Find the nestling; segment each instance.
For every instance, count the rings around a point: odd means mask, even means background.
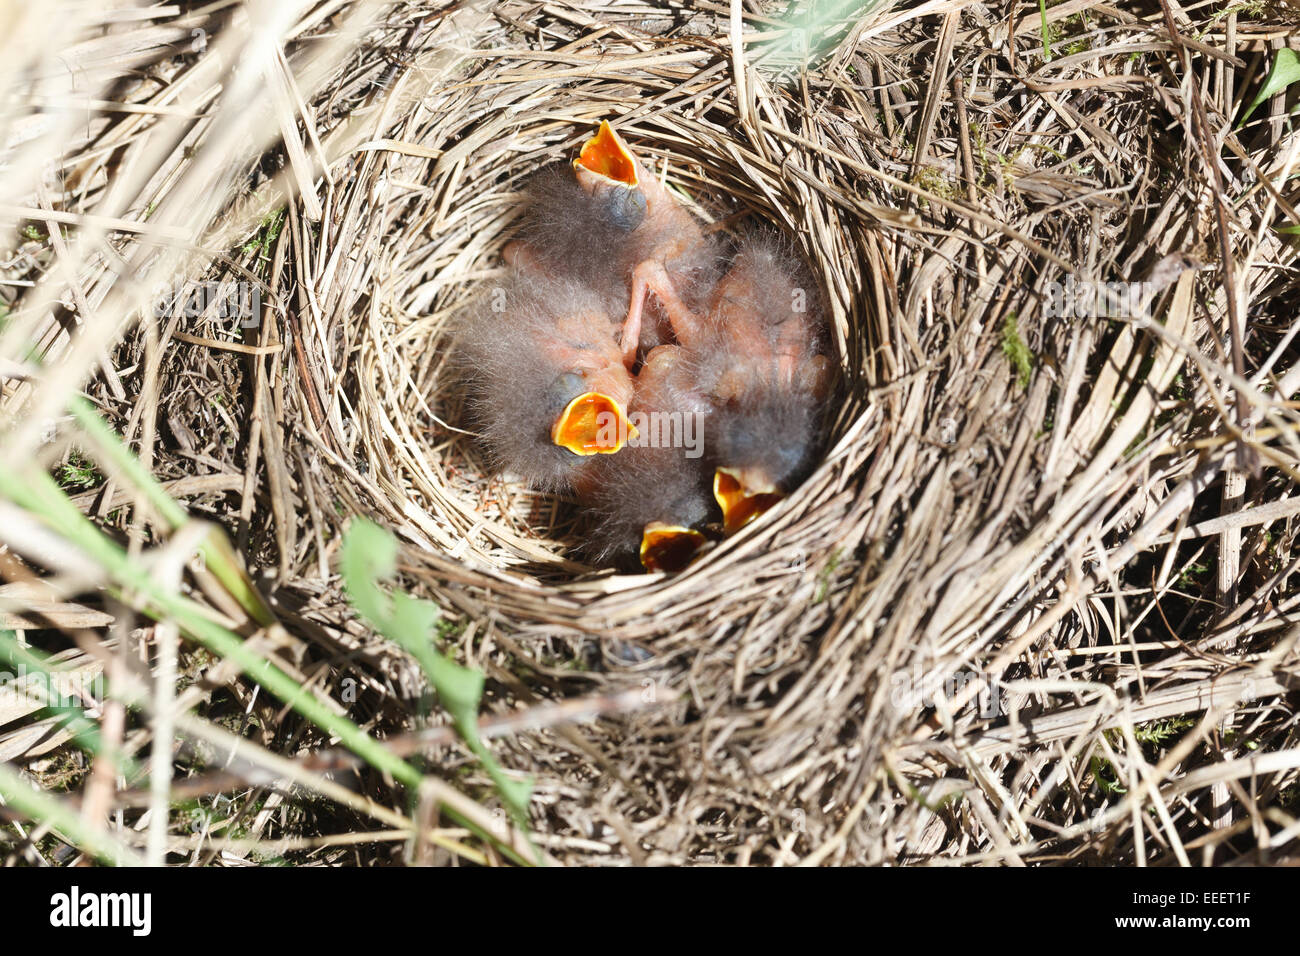
[[[814,285],[793,254],[774,237],[743,238],[730,270],[714,288],[708,313],[702,319],[691,314],[674,327],[684,348],[690,352],[696,388],[708,398],[713,409],[708,424],[710,457],[714,465],[713,488],[728,534],[737,530],[791,492],[809,471],[822,427],[826,400],[834,384],[835,367],[829,357],[825,318]]]
[[[677,346],[663,345],[650,352],[638,376],[630,417],[638,433],[620,454],[593,464],[578,485],[579,497],[591,513],[591,551],[597,560],[632,567],[638,562],[648,571],[675,571],[683,568],[706,542],[705,526],[715,519],[710,492],[711,470],[704,455],[709,404],[694,386],[694,371],[685,352]]]
[[[528,211],[520,235],[529,255],[540,267],[570,275],[613,297],[622,297],[624,305],[617,315],[622,329],[618,336],[628,368],[633,367],[640,353],[673,340],[668,317],[705,306],[709,292],[720,273],[719,245],[705,236],[699,222],[649,173],[608,123],[603,123],[568,170],[552,167],[535,176],[528,188]],[[648,291],[655,294],[650,304],[646,300]]]
[[[483,441],[495,466],[513,471],[540,488],[554,491],[572,488],[577,475],[592,459],[619,452],[629,432],[624,428],[601,431],[606,419],[626,425],[626,410],[633,394],[633,382],[612,332],[612,311],[618,305],[583,283],[517,263],[510,276],[461,318],[456,356],[468,382],[471,408]]]

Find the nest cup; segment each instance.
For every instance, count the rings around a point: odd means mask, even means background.
[[[832,451],[863,406],[860,389],[848,388],[836,399],[818,463],[809,478],[772,512],[674,577],[600,574],[570,558],[575,533],[573,504],[493,472],[470,431],[452,355],[455,312],[474,296],[487,295],[504,271],[500,255],[518,220],[522,185],[547,164],[571,160],[602,119],[610,119],[656,175],[667,168],[669,185],[697,213],[725,228],[738,223],[778,229],[807,266],[827,307],[834,357],[851,370],[867,350],[853,312],[852,280],[839,266],[852,239],[825,186],[815,189],[787,168],[811,164],[769,135],[765,157],[746,144],[764,138],[723,105],[699,112],[689,92],[693,75],[683,72],[679,102],[656,102],[654,112],[627,107],[654,99],[659,84],[638,88],[627,79],[538,89],[537,84],[504,84],[522,103],[490,84],[479,87],[449,115],[431,109],[405,131],[402,141],[437,158],[389,153],[364,158],[336,188],[357,198],[361,250],[374,280],[368,295],[339,297],[323,325],[343,331],[332,358],[307,355],[308,362],[337,367],[347,351],[356,353],[354,418],[335,439],[373,497],[370,512],[397,525],[410,541],[423,578],[446,604],[529,629],[546,625],[558,633],[684,637],[699,617],[715,623],[735,613],[736,579],[765,585],[795,603],[817,565],[838,542],[826,535],[826,512],[845,508],[843,458]],[[825,243],[827,229],[837,230],[839,243]],[[488,83],[490,69],[475,78]]]

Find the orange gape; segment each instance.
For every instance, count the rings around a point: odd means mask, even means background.
[[[602,121],[597,134],[586,143],[574,163],[576,169],[585,169],[597,175],[634,188],[639,186],[638,165],[625,146],[606,121]]]
[[[653,572],[675,572],[684,569],[706,540],[702,533],[691,528],[668,525],[657,521],[646,524],[639,552],[640,559],[645,570]]]
[[[573,399],[557,420],[552,430],[552,439],[554,443],[580,456],[617,453],[626,443],[627,437],[636,433],[619,404],[607,395],[597,392],[586,392]]]
[[[715,471],[713,490],[715,498],[723,512],[725,533],[734,533],[778,503],[785,496],[763,478],[747,478],[739,469],[719,468]]]

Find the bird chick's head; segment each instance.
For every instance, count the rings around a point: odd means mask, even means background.
[[[809,471],[820,430],[821,410],[813,394],[802,390],[781,388],[759,383],[723,402],[712,422],[711,450],[714,463],[713,495],[723,513],[724,529],[731,534],[775,505],[795,488]]]
[[[606,122],[602,122],[597,133],[584,146],[573,166],[578,184],[591,199],[604,220],[624,232],[630,232],[641,225],[647,213],[647,198],[641,187],[641,167],[626,145]]]
[[[577,472],[588,463],[620,450],[633,432],[625,415],[633,394],[633,383],[611,334],[607,301],[581,283],[556,279],[542,272],[515,270],[489,295],[480,296],[456,318],[456,342],[450,359],[457,374],[466,384],[470,417],[494,468],[517,474],[541,489],[560,490],[571,486]]]
[[[635,441],[617,456],[592,460],[578,488],[580,500],[586,505],[591,529],[588,549],[596,560],[630,569],[639,566],[648,571],[676,571],[684,568],[708,540],[700,530],[713,518],[704,461],[687,457],[681,448],[650,447]]]

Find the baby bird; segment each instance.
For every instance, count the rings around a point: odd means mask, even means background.
[[[549,168],[534,178],[528,189],[529,212],[520,235],[529,255],[542,267],[574,276],[625,302],[618,317],[622,328],[618,336],[628,368],[633,367],[639,354],[671,340],[670,316],[684,323],[687,312],[705,306],[708,292],[720,273],[718,245],[703,234],[700,223],[668,193],[660,182],[646,173],[640,162],[607,122],[603,122],[568,170]],[[647,309],[647,293],[655,296]]]
[[[578,483],[578,495],[591,514],[591,550],[598,561],[634,568],[638,562],[647,571],[677,571],[685,567],[707,540],[702,529],[715,517],[710,494],[711,470],[704,455],[705,422],[712,408],[694,384],[694,371],[688,354],[675,345],[663,345],[650,352],[639,374],[630,417],[638,432],[619,455],[593,463]]]
[[[494,466],[514,472],[545,490],[569,490],[592,459],[618,453],[631,433],[625,413],[633,395],[633,382],[612,332],[611,310],[620,306],[578,280],[545,272],[513,257],[513,271],[501,286],[492,289],[459,319],[457,362],[468,383],[471,409]]]
[[[484,442],[496,466],[516,472],[544,490],[570,489],[591,458],[617,453],[635,429],[627,427],[626,411],[633,392],[631,373],[641,355],[671,335],[666,323],[646,324],[643,350],[641,308],[630,305],[638,274],[661,271],[675,280],[667,295],[687,296],[716,278],[716,253],[693,218],[654,179],[646,177],[639,163],[606,122],[570,168],[543,170],[528,187],[528,209],[519,238],[504,249],[511,277],[461,320],[459,356],[471,385],[471,400]]]
[[[824,417],[825,403],[835,382],[835,367],[828,355],[828,329],[815,287],[792,253],[771,237],[744,239],[730,269],[714,289],[708,314],[702,319],[689,315],[686,325],[675,327],[684,348],[691,354],[697,389],[707,396],[713,410],[708,422],[713,494],[722,512],[725,532],[734,533],[792,491],[809,471]]]
[[[620,270],[620,250],[628,248],[630,233],[641,219],[622,208],[626,197],[640,193],[605,191],[590,193],[580,186],[570,165],[565,164],[546,167],[531,177],[525,192],[526,211],[517,239],[505,246],[505,259],[533,272],[564,276],[591,289],[610,302],[610,337],[620,343],[628,308],[628,279]],[[657,339],[647,339],[646,349],[660,343]],[[635,358],[635,347],[628,351]]]

